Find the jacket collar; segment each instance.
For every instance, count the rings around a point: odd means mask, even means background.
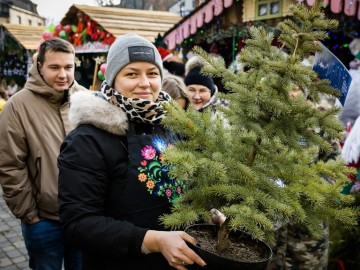
[[[70,121],[75,127],[84,124],[89,124],[93,125],[98,128],[106,131],[112,134],[117,135],[125,135],[128,128],[128,123],[126,115],[121,109],[111,104],[103,98],[101,92],[85,91],[80,91],[71,95],[70,101],[71,103],[69,117]]]

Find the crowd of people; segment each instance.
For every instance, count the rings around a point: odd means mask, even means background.
[[[217,98],[218,88],[212,78],[202,73],[203,61],[196,56],[186,62],[162,47],[157,47],[146,39],[135,34],[127,34],[117,38],[108,51],[105,79],[98,91],[90,91],[79,85],[74,79],[74,62],[75,52],[71,44],[58,38],[52,38],[42,42],[24,88],[9,99],[1,92],[0,107],[0,181],[5,201],[16,218],[20,219],[24,241],[28,252],[30,268],[39,270],[84,269],[187,269],[189,265],[205,266],[206,262],[185,243],[195,244],[196,240],[183,231],[167,231],[158,220],[160,216],[171,211],[172,202],[184,192],[184,184],[168,175],[161,164],[163,145],[173,145],[180,138],[161,124],[166,115],[163,104],[173,98],[185,111],[191,107],[200,113],[206,110],[216,111],[217,105],[227,106],[226,102]],[[268,269],[327,269],[328,244],[326,223],[324,226],[324,238],[316,242],[299,228],[294,228],[291,224],[276,231],[281,245],[273,247],[276,253]]]

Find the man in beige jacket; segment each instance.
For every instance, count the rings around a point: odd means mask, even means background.
[[[58,38],[53,38],[45,41],[40,45],[38,56],[29,72],[29,77],[23,89],[9,99],[0,115],[0,183],[3,189],[3,196],[8,206],[14,215],[21,220],[23,236],[30,260],[30,268],[40,270],[61,270],[64,261],[66,269],[80,269],[80,253],[67,248],[63,241],[58,212],[58,180],[57,158],[61,144],[65,137],[73,128],[68,120],[69,105],[69,97],[73,92],[85,89],[74,80],[74,67],[75,51],[71,44]]]

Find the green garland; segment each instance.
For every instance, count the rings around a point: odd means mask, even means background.
[[[249,38],[249,30],[252,25],[257,27],[261,26],[265,28],[268,33],[273,33],[276,38],[279,32],[276,28],[271,26],[265,22],[261,21],[255,21],[253,22],[247,22],[240,25],[236,25],[232,24],[228,27],[224,28],[217,24],[214,24],[209,27],[208,28],[204,27],[200,29],[193,35],[188,38],[183,40],[184,41],[177,46],[181,48],[186,52],[190,51],[194,46],[202,43],[206,43],[210,44],[213,43],[217,43],[223,45],[227,42],[229,38],[240,38],[245,39]]]

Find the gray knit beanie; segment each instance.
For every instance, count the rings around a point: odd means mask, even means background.
[[[149,62],[155,64],[159,68],[161,75],[161,79],[163,76],[163,72],[162,59],[157,49],[151,42],[144,38],[136,34],[131,33],[118,37],[115,41],[111,46],[108,53],[107,58],[107,65],[105,75],[105,79],[108,85],[112,87],[116,76],[126,65],[132,62]]]

